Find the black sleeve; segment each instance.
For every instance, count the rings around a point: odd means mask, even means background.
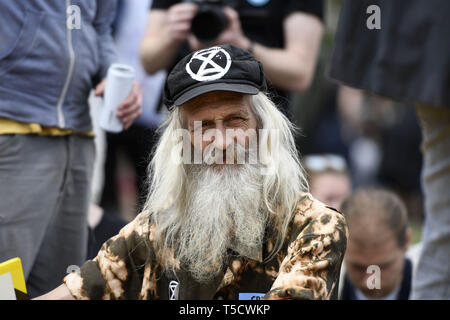
[[[173,5],[178,3],[182,1],[176,0],[153,0],[150,9],[167,9]]]
[[[288,5],[286,7],[285,14],[286,18],[290,13],[297,11],[301,11],[307,13],[312,14],[316,16],[321,20],[323,21],[324,9],[324,1],[322,0],[290,0]]]

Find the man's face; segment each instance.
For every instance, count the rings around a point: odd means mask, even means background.
[[[192,144],[196,150],[200,150],[203,154],[207,149],[212,148],[223,151],[223,163],[227,163],[225,156],[225,152],[230,144],[237,143],[246,148],[249,148],[249,139],[256,138],[257,121],[251,109],[250,100],[248,95],[238,93],[222,91],[217,91],[201,95],[189,101],[182,106],[186,124],[190,134]]]
[[[239,153],[243,153],[247,146],[248,133],[253,131],[252,136],[256,136],[257,121],[251,109],[249,97],[238,93],[218,91],[199,96],[182,106],[184,127],[189,131],[190,142],[182,148],[189,148],[192,152],[191,141],[194,146],[194,151],[199,150],[205,156],[210,154],[210,150],[225,150],[212,156],[213,162],[208,162],[208,155],[202,163],[184,163],[186,171],[185,194],[182,198],[182,218],[178,212],[173,213],[177,218],[176,224],[180,226],[177,233],[179,245],[177,251],[178,256],[185,266],[198,281],[207,280],[216,275],[223,264],[227,249],[231,247],[239,252],[251,251],[259,248],[262,242],[266,225],[266,211],[261,209],[262,187],[262,177],[259,164],[236,162],[241,165],[225,166],[221,163],[237,163],[233,161],[218,161],[229,152],[230,146],[241,146]]]
[[[364,232],[360,232],[357,225],[349,226],[349,231],[351,227],[354,232],[350,232],[345,258],[345,264],[350,281],[368,297],[379,298],[386,296],[401,284],[404,262],[404,255],[407,249],[399,246],[392,232],[386,227],[377,228],[378,232],[372,232],[369,234],[363,234]],[[379,267],[381,272],[380,285],[381,289],[370,289],[367,283],[368,277],[373,277],[374,273],[366,271],[371,264]],[[375,237],[378,239],[371,241],[371,239]]]
[[[320,201],[327,205],[339,210],[341,205],[343,201],[351,192],[351,184],[350,180],[348,176],[342,173],[334,172],[324,172],[322,173],[314,173],[314,174],[310,182],[310,191],[313,196]]]

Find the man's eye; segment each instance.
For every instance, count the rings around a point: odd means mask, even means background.
[[[241,117],[233,117],[229,119],[229,122],[233,123],[237,123],[247,120]]]
[[[367,268],[365,266],[357,265],[352,264],[351,266],[355,271],[363,273],[365,272]]]

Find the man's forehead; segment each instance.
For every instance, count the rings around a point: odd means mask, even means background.
[[[395,251],[398,247],[394,233],[389,230],[380,231],[379,233],[374,233],[374,230],[369,231],[367,229],[355,231],[355,229],[353,225],[349,225],[349,233],[350,231],[348,242],[348,252],[357,253],[371,256],[375,254],[375,253],[384,252],[386,253]]]
[[[402,252],[398,249],[390,250],[386,250],[386,248],[373,249],[361,251],[355,251],[354,248],[350,245],[346,252],[345,260],[347,264],[350,264],[356,267],[362,267],[366,268],[371,265],[376,265],[380,267],[386,267],[397,261],[403,257]]]
[[[232,113],[240,114],[248,117],[249,109],[249,101],[248,96],[240,93],[220,91],[215,91],[201,95],[182,105],[183,111],[189,118],[198,117],[207,117],[225,115]]]

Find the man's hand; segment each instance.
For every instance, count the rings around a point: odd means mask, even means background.
[[[160,70],[170,68],[176,60],[180,47],[189,37],[191,28],[191,22],[197,11],[198,5],[191,3],[179,3],[172,6],[168,9],[151,9],[149,15],[147,28],[140,46],[140,55],[144,69],[148,74],[153,74]]]
[[[192,33],[189,37],[189,41],[191,46],[194,50],[198,50],[206,48],[211,46],[225,44],[231,44],[239,47],[245,50],[248,50],[250,45],[250,41],[244,34],[242,30],[241,25],[239,18],[239,14],[235,10],[230,7],[225,7],[223,11],[228,20],[229,23],[226,29],[220,34],[218,38],[211,42],[205,43],[200,42]]]
[[[182,3],[171,6],[168,10],[167,15],[167,25],[169,36],[170,37],[175,40],[186,40],[190,33],[191,26],[191,22],[198,8],[197,4],[189,3]]]
[[[75,300],[75,299],[70,292],[66,285],[63,283],[58,287],[46,294],[40,296],[33,299],[31,300]]]
[[[131,125],[137,118],[141,116],[142,112],[142,104],[143,94],[140,85],[137,81],[134,81],[130,95],[119,105],[116,115],[122,123],[124,130],[128,129]],[[103,96],[106,86],[106,78],[95,88],[95,96]]]

